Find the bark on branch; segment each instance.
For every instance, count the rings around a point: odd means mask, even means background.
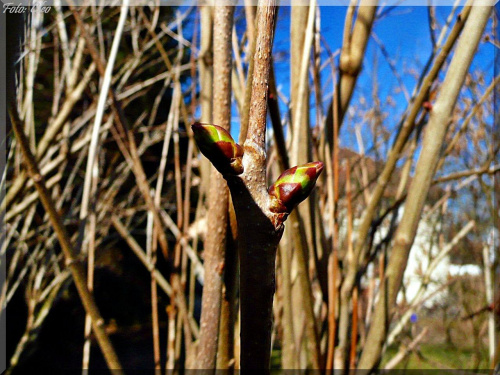
[[[238,222],[240,265],[241,347],[241,369],[269,369],[270,365],[272,321],[272,305],[275,288],[275,267],[276,249],[283,232],[284,215],[272,213],[269,209],[269,196],[266,189],[265,160],[265,142],[268,84],[273,40],[276,5],[275,0],[259,1],[257,18],[258,30],[254,60],[251,101],[247,139],[244,144],[243,168],[245,172],[240,176],[229,179],[228,183],[232,195]]]
[[[284,222],[292,209],[309,195],[323,167],[322,162],[310,163],[285,171],[268,191],[266,181],[266,157],[265,144],[267,99],[276,9],[275,0],[262,0],[259,4],[257,19],[257,33],[248,133],[243,148],[234,142],[229,133],[219,126],[196,124],[192,127],[200,150],[212,163],[227,181],[234,205],[238,224],[238,243],[240,258],[241,351],[241,370],[260,369],[268,370],[270,365],[273,297],[275,290],[275,268],[276,250],[284,229]]]
[[[200,340],[197,367],[205,369],[214,369],[216,364],[219,333],[219,326],[221,311],[224,262],[226,246],[226,234],[229,192],[222,175],[212,168],[211,177],[211,184],[208,198],[209,206],[207,221],[208,225],[207,237],[205,243],[205,281],[202,299],[202,308],[200,329]],[[231,34],[233,23],[234,6],[216,6],[214,17],[214,80],[215,84],[213,89],[214,101],[214,111],[213,120],[227,131],[230,127],[231,107],[231,69],[232,65],[231,46]]]

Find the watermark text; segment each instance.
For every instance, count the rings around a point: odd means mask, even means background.
[[[46,1],[34,1],[31,6],[25,6],[20,4],[8,3],[3,4],[3,14],[23,14],[28,12],[35,13],[49,13],[51,9],[51,6],[46,5]]]

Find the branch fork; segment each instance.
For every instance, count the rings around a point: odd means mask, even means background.
[[[228,182],[230,188],[237,190],[245,186],[249,189],[255,202],[268,217],[279,216],[275,222],[276,229],[281,226],[293,209],[309,196],[324,166],[322,162],[312,162],[291,168],[283,172],[269,189],[265,192],[265,174],[260,170],[253,170],[255,166],[262,165],[261,160],[255,164],[256,159],[265,159],[265,152],[250,141],[245,142],[244,148],[234,141],[230,134],[223,128],[217,125],[210,124],[194,123],[192,127],[195,139],[202,154],[209,159],[214,166]],[[264,181],[260,177],[264,176]]]
[[[268,84],[271,64],[272,46],[277,7],[275,0],[259,0],[256,25],[257,35],[255,43],[254,66],[251,82],[251,97],[248,112],[248,130],[242,133],[242,139],[246,139],[242,148],[233,140],[229,133],[216,125],[196,123],[192,127],[195,139],[201,151],[221,174],[227,182],[232,198],[236,215],[238,230],[238,248],[240,260],[240,275],[241,341],[240,370],[259,369],[269,373],[271,348],[271,336],[273,321],[273,298],[275,291],[275,273],[276,251],[284,229],[284,222],[292,209],[310,193],[323,167],[320,162],[293,168],[280,177],[269,192],[266,180],[266,157],[265,146]],[[215,121],[224,121],[224,117]]]
[[[265,151],[259,142],[255,142],[254,137],[249,137],[243,147],[237,144],[226,130],[216,125],[195,123],[192,129],[200,150],[212,163],[227,182],[233,201],[238,223],[240,264],[241,332],[241,369],[268,369],[270,362],[272,319],[272,306],[275,289],[275,268],[276,250],[283,233],[285,220],[293,209],[301,202],[309,196],[323,168],[323,162],[315,162],[291,168],[282,173],[271,187],[266,187],[265,161],[266,157]]]

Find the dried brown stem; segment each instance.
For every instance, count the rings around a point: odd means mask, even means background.
[[[445,44],[436,58],[432,67],[423,81],[419,92],[414,100],[408,116],[404,120],[399,133],[393,146],[388,156],[384,167],[377,180],[377,184],[372,191],[369,203],[362,216],[357,231],[357,238],[355,243],[353,264],[349,266],[348,273],[342,287],[342,295],[345,297],[351,293],[360,262],[365,258],[368,250],[366,244],[369,232],[378,206],[398,160],[415,126],[415,121],[422,108],[422,104],[427,96],[427,93],[438,74],[446,58],[449,54],[455,42],[460,34],[471,9],[471,6],[465,6],[455,25],[451,31]]]
[[[291,59],[300,64],[291,64],[291,81],[292,87],[291,98],[293,131],[292,148],[290,156],[291,165],[303,164],[310,160],[311,148],[311,142],[309,118],[309,70],[310,56],[313,40],[314,16],[316,9],[316,1],[312,0],[308,6],[300,6],[292,7],[291,22]],[[296,255],[293,260],[297,268],[299,287],[293,290],[292,298],[296,307],[304,310],[305,318],[305,331],[307,346],[307,353],[308,361],[313,368],[320,368],[321,358],[319,343],[319,336],[313,309],[314,303],[308,269],[310,254],[315,251],[314,247],[311,202],[308,200],[290,215],[290,224],[294,230],[294,246]],[[295,330],[297,340],[299,331]]]
[[[393,369],[410,354],[413,352],[423,338],[427,335],[428,331],[428,327],[425,327],[419,335],[414,339],[412,341],[407,347],[402,347],[396,355],[385,365],[384,370],[389,370]]]
[[[359,5],[354,26],[351,32],[352,23],[352,19],[354,15],[354,7],[352,3],[346,16],[346,21],[344,31],[344,38],[339,67],[340,75],[337,89],[338,93],[338,108],[339,128],[342,126],[343,119],[349,105],[356,84],[357,78],[361,70],[363,58],[375,17],[377,6],[366,5],[370,1],[361,1]],[[326,120],[327,128],[330,129],[333,119],[333,113],[335,104],[332,100],[328,110]],[[333,132],[329,129],[328,141],[333,145]]]
[[[245,88],[244,104],[241,118],[239,139],[239,143],[243,143],[247,138],[250,110],[254,73],[254,58],[256,46],[256,34],[255,30],[260,26],[258,24],[254,25],[256,14],[256,8],[251,6],[245,6],[245,12],[248,24],[249,24],[248,29],[249,48],[248,55],[248,65],[247,78]]]
[[[228,214],[228,202],[229,194],[225,180],[217,170],[212,167],[210,189],[208,199],[209,205],[207,219],[208,225],[204,251],[205,263],[205,281],[202,300],[202,307],[200,339],[197,367],[207,369],[215,369],[216,365],[219,334],[219,326],[221,310],[226,243],[226,234]],[[232,69],[231,46],[234,6],[216,6],[214,10],[214,100],[213,104],[214,110],[213,119],[216,124],[228,130],[230,129],[231,107],[231,73]]]
[[[268,99],[268,108],[273,130],[274,140],[281,171],[288,170],[290,166],[285,140],[278,102],[278,96],[273,66],[271,64]]]
[[[235,367],[235,322],[238,312],[236,302],[238,267],[237,240],[237,224],[236,215],[231,200],[229,204],[226,250],[225,258],[224,283],[222,294],[221,316],[219,330],[219,343],[217,361],[217,368],[233,370]]]
[[[356,368],[357,346],[358,324],[358,289],[356,286],[353,291],[352,302],[352,320],[351,339],[351,343],[350,356],[349,363],[350,373],[355,373]]]
[[[87,290],[85,271],[83,266],[77,259],[69,237],[63,224],[60,216],[56,210],[55,205],[46,187],[44,178],[41,174],[35,158],[30,149],[29,142],[24,133],[21,127],[17,112],[12,102],[10,104],[9,111],[12,127],[19,142],[26,163],[28,174],[32,179],[37,190],[41,201],[48,214],[58,238],[69,268],[86,312],[91,317],[93,330],[109,368],[121,373],[121,366],[111,342],[104,329],[104,321],[95,303],[94,296]]]
[[[388,327],[401,283],[422,211],[439,159],[439,155],[448,126],[450,117],[474,54],[487,21],[491,12],[492,7],[474,6],[464,28],[464,33],[458,44],[438,97],[432,111],[426,130],[421,153],[416,168],[415,175],[409,190],[404,213],[394,238],[394,243],[391,255],[386,271],[386,278],[373,317],[370,329],[360,361],[359,367],[369,369],[374,368],[380,360],[381,353],[387,334]]]
[[[132,165],[132,170],[136,178],[136,182],[149,210],[152,212],[155,224],[158,228],[162,228],[162,222],[157,208],[154,204],[153,197],[151,196],[145,173],[139,156],[134,136],[131,130],[127,128],[127,122],[124,116],[123,109],[112,87],[108,92],[114,109],[113,113],[119,129],[112,128],[112,133],[123,155]],[[89,34],[81,17],[77,10],[70,2],[70,6],[74,17],[81,32],[86,41],[87,47],[101,77],[105,77],[105,69],[104,64],[95,46],[92,38]],[[158,230],[158,239],[164,256],[168,256],[168,244],[164,230]]]

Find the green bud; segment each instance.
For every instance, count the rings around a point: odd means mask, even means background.
[[[243,171],[242,159],[243,153],[243,148],[235,142],[229,133],[223,128],[216,125],[208,124],[194,123],[191,127],[193,131],[196,142],[203,155],[209,159],[217,170],[223,174],[241,174]]]
[[[276,213],[290,213],[294,207],[307,198],[314,187],[317,179],[323,170],[323,163],[318,161],[305,164],[301,166],[297,166],[287,170],[281,174],[274,184],[268,190],[270,196],[276,199],[272,199],[271,210]]]

